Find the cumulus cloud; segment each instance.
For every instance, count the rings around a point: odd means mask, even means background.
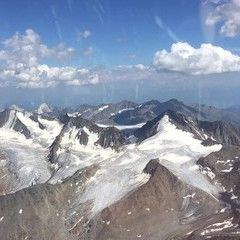
[[[3,42],[3,48],[0,52],[0,60],[5,61],[10,65],[24,64],[31,66],[37,65],[40,59],[51,57],[51,58],[64,59],[70,57],[72,57],[75,51],[74,48],[68,47],[67,48],[64,44],[60,44],[54,48],[50,48],[46,45],[42,43],[39,35],[31,29],[27,29],[24,35],[17,33],[10,38],[4,41]]]
[[[66,66],[62,67],[56,66],[50,66],[43,62],[48,59],[55,59],[59,60],[71,58],[75,53],[75,48],[67,47],[63,44],[60,44],[55,47],[50,48],[45,44],[43,44],[39,35],[31,29],[27,29],[24,34],[17,33],[7,40],[3,41],[3,46],[0,52],[0,86],[11,86],[27,88],[41,88],[54,87],[58,85],[74,86],[91,85],[97,84],[101,82],[116,81],[122,81],[150,79],[156,79],[157,75],[155,69],[141,64],[134,65],[118,66],[111,69],[94,67],[90,69],[79,67]],[[90,57],[93,53],[93,49],[91,48],[86,49],[84,54]]]
[[[229,72],[240,71],[240,56],[232,54],[231,52],[220,47],[209,44],[202,44],[199,49],[193,47],[187,43],[180,42],[172,44],[170,52],[163,50],[156,52],[153,62],[154,66],[158,69],[162,70],[166,70],[179,72],[196,75],[205,74],[220,73]]]
[[[206,19],[206,24],[210,26],[213,26],[217,24],[220,24],[220,28],[219,33],[227,37],[235,37],[240,35],[240,0],[228,0],[226,1],[219,1],[215,2],[215,7],[213,11],[209,13]]]
[[[44,87],[50,87],[55,86],[61,83],[68,85],[75,85],[78,81],[78,85],[91,84],[95,84],[98,82],[98,78],[92,76],[92,74],[89,70],[78,67],[53,67],[41,63],[43,60],[48,58],[53,59],[67,59],[73,56],[75,50],[62,44],[57,45],[56,47],[50,48],[46,45],[42,43],[39,35],[31,29],[29,29],[23,34],[17,33],[7,40],[3,41],[3,47],[0,51],[0,86],[6,86],[29,87],[33,88]]]

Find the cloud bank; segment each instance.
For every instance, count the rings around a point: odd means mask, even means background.
[[[9,86],[27,88],[43,88],[54,87],[58,85],[73,86],[93,85],[113,81],[131,81],[152,80],[161,81],[163,75],[165,76],[166,72],[181,73],[193,75],[198,75],[217,74],[231,72],[240,72],[240,56],[234,54],[229,51],[217,46],[210,44],[202,44],[199,48],[195,48],[188,43],[180,42],[174,43],[169,51],[164,49],[158,51],[154,54],[152,63],[149,66],[141,64],[116,66],[111,69],[97,66],[89,68],[66,66],[59,66],[59,61],[70,59],[78,53],[74,48],[65,46],[64,44],[60,44],[54,47],[49,47],[41,41],[40,36],[31,29],[27,29],[24,34],[16,33],[10,38],[2,42],[2,47],[0,50],[0,86]],[[79,57],[90,56],[93,54],[93,48],[88,48],[85,54],[79,53]],[[49,66],[49,61],[53,63]]]
[[[66,66],[62,67],[46,64],[47,60],[56,61],[70,59],[76,54],[76,50],[71,47],[67,47],[63,44],[60,44],[55,47],[50,48],[46,44],[42,43],[40,36],[31,29],[27,29],[24,34],[17,33],[8,39],[2,42],[2,50],[0,50],[0,86],[10,86],[26,88],[43,88],[54,87],[58,85],[74,86],[93,85],[110,81],[119,81],[140,80],[150,78],[157,78],[156,71],[141,64],[133,65],[119,66],[108,69],[101,67],[93,67],[89,69],[80,67]],[[84,56],[93,56],[93,48],[91,47],[86,49],[83,53]],[[86,31],[81,36],[85,38],[89,37],[90,33]],[[78,57],[82,57],[81,52]]]
[[[58,46],[51,48],[42,43],[39,35],[31,29],[29,29],[23,34],[17,33],[3,42],[3,48],[0,52],[0,82],[1,86],[15,86],[19,87],[42,88],[55,86],[61,83],[68,85],[73,85],[96,84],[98,81],[98,77],[96,74],[92,74],[89,70],[76,67],[67,66],[65,67],[54,67],[41,63],[42,61],[47,59],[56,60],[64,60],[71,58],[75,53],[75,48],[67,47],[63,44],[59,44]]]
[[[179,42],[172,44],[170,51],[163,50],[156,52],[154,58],[153,63],[156,68],[160,70],[164,70],[180,72],[190,74],[196,75],[207,74],[219,73],[240,71],[240,56],[232,54],[231,52],[224,49],[220,47],[209,44],[203,44],[198,48],[194,48],[189,43]]]

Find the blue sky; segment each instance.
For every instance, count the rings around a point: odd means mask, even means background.
[[[201,27],[201,1],[197,0],[170,0],[166,1],[152,0],[120,0],[122,1],[114,0],[43,0],[39,1],[33,0],[11,0],[0,2],[0,13],[1,31],[0,36],[1,40],[8,38],[16,32],[24,32],[26,29],[31,28],[40,35],[44,43],[50,46],[63,42],[75,48],[80,52],[91,45],[95,50],[94,58],[83,58],[82,56],[76,57],[74,64],[94,64],[117,65],[137,63],[150,64],[153,54],[159,49],[168,49],[174,41],[164,30],[159,28],[155,21],[155,16],[159,16],[164,23],[171,29],[180,41],[188,42],[197,47],[203,42],[209,41],[205,35]],[[233,49],[239,47],[238,39],[225,39],[217,35],[214,43],[227,48]],[[91,31],[91,37],[79,41],[77,32],[87,30]],[[136,55],[135,59],[129,59],[129,55]],[[54,16],[53,9],[57,15]],[[58,25],[60,29],[60,35],[59,33]]]
[[[224,73],[232,72],[235,80],[239,75],[240,63],[240,46],[239,42],[240,26],[237,16],[240,12],[240,5],[239,0],[171,0],[165,1],[151,0],[42,0],[11,0],[7,1],[0,1],[0,39],[3,44],[0,49],[0,84],[6,89],[17,87],[25,89],[30,88],[40,91],[45,88],[75,87],[80,92],[87,88],[98,89],[98,85],[111,81],[111,84],[117,84],[119,89],[127,80],[137,84],[137,80],[159,83],[167,89],[171,88],[175,83],[175,79],[181,79],[181,86],[200,75],[209,81],[209,89],[213,84],[213,80]],[[155,89],[148,89],[148,98],[151,98]],[[171,94],[169,92],[169,98],[177,96],[176,91]],[[188,51],[188,60],[183,55],[184,51]],[[211,69],[208,65],[213,62],[217,63]],[[26,51],[26,47],[31,46],[32,52]],[[201,63],[203,58],[207,58],[206,64]],[[161,52],[157,56],[157,52],[165,50],[167,54]],[[127,94],[120,97],[131,98]],[[227,86],[221,82],[222,89]],[[175,46],[176,51],[172,50],[171,46]],[[202,46],[205,42],[211,45]],[[29,60],[33,56],[33,63]],[[10,39],[7,44],[5,39]],[[170,76],[165,76],[167,71]],[[101,97],[95,101],[101,101]],[[14,53],[16,57],[12,60]],[[18,63],[23,63],[20,67]]]
[[[63,42],[74,47],[80,51],[90,46],[94,47],[96,51],[94,59],[87,59],[82,58],[76,59],[76,64],[80,63],[83,64],[94,63],[111,65],[113,64],[150,63],[154,52],[160,48],[167,48],[172,44],[173,40],[165,33],[159,29],[154,19],[155,15],[159,15],[167,25],[169,25],[176,34],[182,40],[188,40],[197,44],[202,40],[202,36],[200,28],[200,23],[196,17],[199,13],[199,5],[198,1],[171,1],[124,0],[100,1],[59,0],[53,1],[46,0],[36,1],[29,0],[17,1],[0,1],[0,21],[2,24],[1,35],[1,39],[5,39],[13,35],[16,31],[20,32],[24,32],[27,28],[31,28],[39,34],[44,42],[51,46]],[[78,42],[77,32],[86,30],[90,30],[93,35],[87,39]],[[129,54],[136,54],[136,59],[129,59]],[[57,23],[61,31],[59,36]],[[57,20],[53,13],[54,8],[57,18]]]

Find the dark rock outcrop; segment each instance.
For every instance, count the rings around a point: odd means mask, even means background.
[[[34,114],[30,116],[30,119],[34,121],[38,124],[39,128],[43,130],[44,129],[45,129],[44,125],[40,123],[38,119],[39,117],[39,115],[34,113]]]
[[[88,137],[89,137],[87,133],[83,130],[79,130],[79,132],[77,136],[81,145],[85,145],[85,147],[88,143]]]
[[[16,115],[17,111],[15,110],[7,109],[0,113],[0,128],[4,126],[7,122],[9,120],[10,114],[11,113],[13,114],[13,118],[14,118],[12,122],[12,126],[9,127],[18,132],[22,134],[27,138],[29,138],[31,137],[31,133],[27,127],[18,119]]]
[[[108,127],[110,128],[104,128],[99,134],[99,138],[97,142],[95,143],[105,148],[109,148],[109,147],[114,149],[117,150],[126,143],[126,139],[122,132],[117,129],[113,127]]]
[[[18,119],[16,119],[16,120],[13,127],[12,127],[15,131],[20,133],[24,135],[26,138],[30,138],[31,137],[31,133],[29,129]]]
[[[215,122],[199,121],[198,126],[199,128],[204,130],[204,132],[210,136],[212,136],[216,141],[225,145],[235,145],[240,146],[240,128],[232,125],[232,124],[216,121]]]
[[[0,128],[4,126],[7,121],[9,117],[10,111],[12,110],[8,109],[6,109],[2,112],[0,112]]]

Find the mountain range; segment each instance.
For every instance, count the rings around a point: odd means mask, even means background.
[[[132,125],[141,124],[153,119],[168,110],[170,110],[184,114],[188,116],[196,117],[200,120],[215,121],[223,121],[231,123],[239,126],[240,118],[240,109],[237,105],[227,108],[223,109],[215,107],[202,104],[187,104],[182,102],[175,99],[171,99],[165,102],[160,102],[157,100],[152,100],[141,104],[125,100],[120,102],[96,105],[92,105],[84,104],[77,107],[67,107],[63,108],[55,107],[50,107],[45,103],[41,104],[38,109],[32,111],[40,112],[44,109],[43,113],[48,116],[57,117],[68,113],[72,116],[78,115],[84,118],[92,121],[99,124],[112,125]]]
[[[231,109],[223,109],[202,105],[188,105],[175,99],[160,103],[154,100],[139,104],[127,101],[112,104],[90,105],[82,105],[76,108],[52,108],[44,103],[37,109],[29,112],[14,105],[0,113],[0,233],[3,240],[17,239],[90,240],[130,240],[134,239],[155,240],[177,239],[181,240],[220,239],[240,239],[240,112],[237,108]]]

